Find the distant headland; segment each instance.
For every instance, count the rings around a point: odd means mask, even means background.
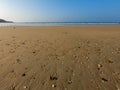
[[[0,23],[14,23],[11,21],[7,21],[3,19],[0,19]]]

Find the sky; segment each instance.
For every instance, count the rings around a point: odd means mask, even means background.
[[[120,0],[0,0],[0,18],[3,19],[12,21],[17,22],[115,22],[120,21]]]

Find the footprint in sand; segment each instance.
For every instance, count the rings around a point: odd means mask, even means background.
[[[17,63],[21,64],[21,60],[20,59],[16,59]]]
[[[114,63],[113,60],[109,59],[108,61],[110,64]]]
[[[12,53],[15,53],[15,50],[12,49],[8,52]]]

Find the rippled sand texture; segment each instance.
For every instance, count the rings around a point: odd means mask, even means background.
[[[120,90],[120,26],[63,26],[65,27],[59,26],[61,27],[0,27],[0,90]]]

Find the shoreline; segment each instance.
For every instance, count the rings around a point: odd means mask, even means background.
[[[68,22],[69,23],[65,22],[66,23],[62,22],[18,22],[14,23],[0,23],[0,26],[95,26],[108,25],[120,25],[120,23],[80,23],[78,22],[79,23],[74,23],[70,22],[72,23]]]
[[[92,24],[94,25],[62,25],[58,26],[60,25],[56,26],[57,25],[51,26],[23,26],[25,25],[21,26],[0,26],[1,27],[113,27],[120,26],[119,24],[114,24],[116,25],[112,24],[114,25],[109,24],[111,25],[96,25]]]

